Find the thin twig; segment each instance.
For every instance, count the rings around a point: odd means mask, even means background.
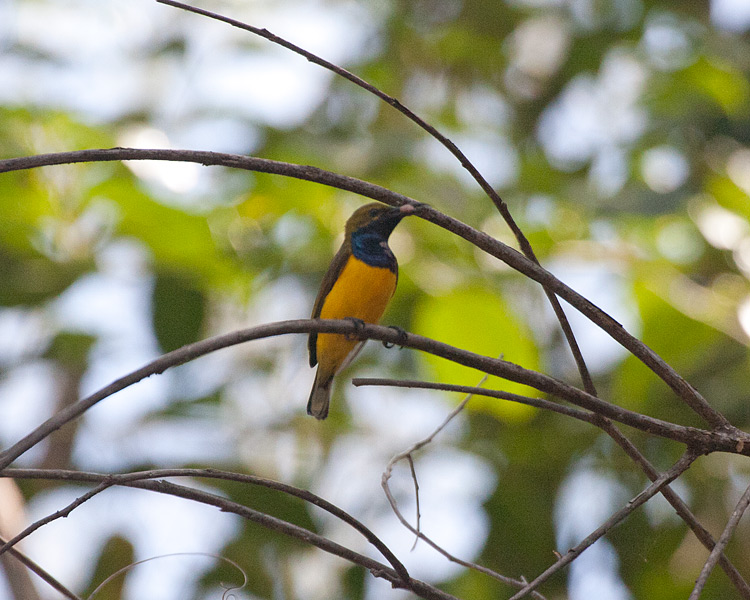
[[[121,568],[107,576],[91,593],[86,600],[92,600],[103,589],[114,580],[137,567],[143,564],[166,558],[194,556],[206,557],[227,563],[243,575],[243,582],[240,584],[228,586],[222,582],[221,586],[224,590],[222,596],[222,600],[235,598],[234,594],[229,594],[229,592],[242,589],[248,584],[248,576],[238,563],[224,556],[216,554],[200,552],[175,552],[151,557],[133,562]]]
[[[736,506],[729,519],[725,528],[703,567],[694,587],[689,597],[689,600],[698,600],[709,577],[713,569],[719,560],[724,549],[729,542],[742,517],[750,504],[750,486],[748,486]]]
[[[114,148],[55,153],[0,160],[0,173],[52,165],[86,162],[125,160],[160,160],[194,162],[206,165],[218,165],[292,177],[341,189],[392,205],[412,203],[417,206],[415,214],[455,234],[555,293],[608,334],[647,366],[671,388],[678,397],[715,429],[739,433],[725,417],[711,406],[705,398],[649,347],[626,331],[622,325],[593,303],[566,285],[549,272],[517,251],[490,236],[423,204],[383,187],[314,167],[297,165],[252,157],[201,151],[181,150]]]
[[[177,476],[227,478],[252,482],[260,479],[234,473],[230,474],[212,470],[191,469],[158,470],[146,472],[125,474],[105,474],[58,470],[24,469],[8,469],[0,475],[17,478],[50,479],[94,483],[107,486],[118,485],[163,493],[216,507],[223,512],[231,513],[270,529],[309,544],[369,570],[373,576],[385,579],[395,587],[409,590],[416,595],[427,600],[458,600],[457,598],[422,581],[409,577],[405,579],[394,568],[354,551],[312,531],[232,501],[222,496],[170,482],[160,478]]]
[[[355,386],[381,386],[436,390],[461,393],[501,399],[555,412],[586,422],[594,424],[596,414],[567,406],[543,399],[524,396],[499,390],[490,389],[471,386],[402,379],[376,378],[354,378],[351,383]]]
[[[301,319],[271,323],[214,337],[191,344],[168,353],[106,386],[93,394],[66,407],[31,432],[21,440],[0,454],[0,469],[7,467],[19,456],[66,423],[76,418],[101,400],[145,378],[223,348],[249,341],[283,334],[316,332],[349,334],[362,339],[376,339],[427,352],[486,373],[533,387],[538,390],[554,395],[576,405],[649,433],[703,448],[705,452],[718,451],[750,455],[750,436],[736,429],[711,431],[675,424],[631,411],[592,396],[581,390],[547,375],[527,369],[513,363],[463,350],[416,334],[407,334],[384,326],[369,324],[363,326],[344,320]]]
[[[415,487],[416,505],[416,524],[415,528],[416,534],[415,547],[420,535],[420,520],[419,497],[418,492],[419,488],[414,467],[413,456],[414,453],[433,441],[436,436],[461,412],[472,397],[472,392],[469,392],[467,396],[454,408],[438,427],[434,430],[425,438],[417,442],[404,451],[396,455],[390,459],[381,478],[381,485],[384,489],[394,512],[404,521],[396,503],[391,501],[392,497],[390,493],[389,482],[394,466],[400,461],[405,459],[409,461],[411,472]],[[487,381],[488,375],[485,374],[477,385],[480,386]],[[360,384],[353,381],[354,385],[362,385]]]
[[[34,522],[12,538],[1,545],[0,546],[0,556],[24,539],[43,526],[57,519],[67,517],[74,509],[83,504],[91,498],[112,485],[103,481],[102,483],[74,500],[65,507],[45,517]],[[6,476],[1,470],[0,476]]]
[[[640,466],[651,481],[657,481],[661,475],[651,463],[619,429],[615,424],[605,417],[595,415],[595,424],[614,440],[636,464]],[[701,524],[686,504],[669,485],[665,485],[660,491],[662,495],[672,506],[678,515],[688,526],[693,532],[697,539],[711,552],[715,547],[716,543],[710,532]],[[750,586],[724,553],[720,553],[719,564],[744,600],[750,600]]]
[[[491,397],[519,403],[551,411],[593,424],[601,429],[615,441],[636,464],[640,466],[651,481],[657,481],[661,475],[647,459],[617,427],[610,420],[595,413],[585,411],[542,399],[527,397],[496,390],[459,385],[419,381],[375,378],[356,378],[351,381],[356,386],[365,386],[376,385],[438,390]],[[678,515],[694,533],[700,542],[710,551],[714,548],[716,543],[710,533],[696,518],[685,503],[670,486],[666,485],[659,491],[673,507]],[[750,586],[725,555],[721,554],[719,563],[737,589],[743,599],[750,600]]]
[[[474,394],[473,390],[455,407],[436,429],[423,439],[415,443],[406,450],[395,455],[388,463],[381,479],[381,485],[394,513],[402,524],[415,535],[416,540],[422,540],[450,561],[487,575],[507,585],[517,588],[523,588],[526,584],[526,579],[516,579],[500,574],[493,570],[478,564],[458,558],[440,546],[420,530],[419,500],[417,495],[417,515],[416,526],[412,526],[404,516],[399,508],[390,488],[389,481],[392,475],[392,471],[396,464],[402,460],[408,460],[411,468],[411,474],[417,490],[418,486],[414,467],[413,454],[432,442],[465,407]],[[543,600],[543,596],[535,592],[535,598]],[[486,374],[478,384],[481,385],[487,380]],[[477,391],[484,388],[476,387]]]
[[[421,532],[421,513],[420,508],[419,485],[413,456],[410,452],[407,457],[410,469],[410,473],[413,479],[415,496],[415,509],[416,513],[415,524],[415,528],[418,533]],[[415,550],[419,539],[419,535],[416,535],[411,550]]]
[[[21,552],[14,548],[9,548],[8,554],[20,562],[44,581],[61,594],[71,600],[82,600],[80,597],[70,590],[37,563]],[[0,537],[0,544],[5,544],[6,540]]]
[[[510,600],[519,600],[531,592],[553,575],[566,566],[599,539],[619,524],[636,509],[656,494],[666,485],[686,471],[699,454],[689,448],[678,461],[656,481],[652,483],[640,493],[632,499],[621,509],[615,513],[603,524],[576,546],[563,555],[551,566],[512,597]]]
[[[174,0],[156,0],[157,2],[226,23],[234,27],[250,32],[291,51],[351,82],[382,100],[397,110],[436,140],[452,154],[479,185],[496,207],[516,238],[523,254],[534,263],[540,264],[529,241],[515,221],[506,204],[487,180],[457,145],[435,127],[424,120],[394,97],[347,70],[268,31],[214,12],[199,8]],[[582,378],[585,391],[597,396],[593,381],[571,327],[558,299],[552,290],[544,286],[545,293],[560,324]]]
[[[384,486],[386,496],[400,522],[412,533],[450,561],[470,569],[486,575],[504,584],[517,588],[522,588],[526,584],[526,580],[522,578],[516,579],[505,576],[487,567],[460,558],[450,553],[424,533],[415,529],[402,514],[398,509],[396,500],[388,486]],[[531,595],[538,600],[544,600],[544,596],[534,590]]]
[[[32,524],[12,539],[0,547],[0,556],[5,551],[44,525],[59,518],[66,517],[76,508],[97,494],[114,485],[127,485],[129,482],[174,477],[208,478],[250,484],[278,491],[301,499],[326,511],[352,527],[363,535],[383,556],[403,579],[409,579],[409,575],[405,567],[379,538],[361,522],[335,505],[309,491],[269,479],[255,476],[212,469],[160,469],[123,474],[114,474],[95,488],[75,500],[66,507]],[[99,480],[103,475],[96,473],[82,473],[71,471],[28,469],[8,469],[0,472],[0,477],[52,478],[85,481]]]

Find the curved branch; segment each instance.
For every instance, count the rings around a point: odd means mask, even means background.
[[[114,485],[124,485],[129,482],[170,477],[186,477],[218,479],[254,485],[278,491],[299,498],[328,512],[361,533],[384,557],[403,580],[408,580],[410,576],[405,567],[382,541],[366,526],[348,513],[321,497],[306,490],[266,478],[212,469],[159,469],[122,474],[110,474],[106,480],[101,480],[102,474],[72,471],[29,469],[8,469],[0,472],[0,477],[23,478],[58,479],[78,481],[102,481],[99,485],[75,500],[65,508],[31,525],[12,539],[0,545],[0,555],[45,524],[62,517],[66,517],[76,508],[97,494]]]
[[[0,472],[0,476],[20,478],[51,479],[91,483],[97,483],[99,488],[117,485],[153,491],[191,500],[219,508],[223,512],[232,513],[272,530],[294,538],[368,569],[373,576],[385,579],[395,587],[409,590],[416,595],[427,600],[455,600],[459,599],[422,581],[410,577],[404,578],[393,568],[352,550],[314,532],[214,494],[163,480],[153,480],[154,477],[196,476],[217,478],[229,475],[250,483],[258,483],[262,479],[236,474],[227,474],[212,470],[190,469],[158,470],[147,472],[124,474],[106,474],[58,470],[24,469],[11,469]],[[279,485],[278,489],[289,486]]]
[[[552,377],[522,367],[510,362],[481,355],[454,347],[416,334],[406,334],[384,326],[367,324],[363,327],[346,320],[301,319],[271,323],[214,337],[188,345],[168,353],[108,385],[91,395],[63,409],[10,448],[0,454],[0,470],[6,467],[15,459],[61,426],[77,417],[101,400],[147,377],[217,350],[248,341],[284,334],[317,332],[349,334],[360,339],[373,339],[424,351],[483,372],[532,387],[540,391],[554,395],[578,406],[655,435],[703,448],[705,452],[719,451],[750,455],[750,435],[735,429],[730,432],[717,430],[711,431],[679,425],[637,413],[607,402]]]
[[[534,263],[540,264],[528,239],[517,224],[506,204],[487,180],[456,144],[438,130],[396,99],[358,76],[268,31],[210,11],[191,6],[175,0],[155,0],[159,3],[175,7],[220,21],[252,33],[304,57],[309,61],[346,79],[382,100],[400,112],[444,146],[459,162],[463,168],[467,171],[491,200],[514,235],[524,255]],[[593,381],[569,322],[554,292],[544,286],[545,293],[560,324],[582,378],[585,390],[592,395],[597,395]]]
[[[686,471],[697,457],[697,453],[689,449],[674,465],[629,502],[621,509],[615,513],[603,524],[576,546],[559,558],[560,559],[512,597],[510,600],[519,600],[534,590],[550,577],[570,563],[595,542],[620,523],[637,508],[659,492],[661,488],[668,484]]]
[[[82,600],[80,597],[66,587],[38,564],[25,555],[14,548],[10,548],[7,553],[28,568],[62,595],[70,600]],[[7,541],[0,537],[0,544],[4,545]]]
[[[635,463],[639,465],[652,482],[657,481],[661,475],[639,450],[619,430],[610,420],[600,415],[541,399],[522,396],[502,391],[470,386],[417,381],[374,378],[356,378],[351,381],[356,386],[388,386],[438,390],[485,396],[511,401],[559,413],[597,426],[613,439]],[[670,486],[666,485],[659,491],[673,507],[678,515],[688,526],[700,541],[711,553],[717,544],[710,533],[698,520],[686,504]],[[719,556],[719,563],[744,600],[750,599],[750,587],[736,568],[722,552]]]
[[[85,162],[125,160],[158,160],[194,162],[206,165],[218,165],[292,177],[326,185],[361,195],[390,205],[415,204],[415,214],[457,235],[558,295],[603,330],[646,365],[659,377],[689,406],[716,430],[732,431],[736,435],[737,431],[722,414],[715,410],[702,396],[653,350],[625,330],[623,326],[600,308],[562,282],[539,265],[496,239],[411,198],[365,181],[316,168],[245,156],[202,151],[150,149],[112,148],[46,154],[10,159],[0,160],[0,173],[52,165]]]
[[[351,383],[355,386],[375,386],[398,387],[436,390],[461,393],[500,399],[548,410],[586,422],[594,424],[597,418],[596,414],[542,399],[524,396],[503,391],[472,386],[438,383],[416,380],[410,380],[379,378],[354,378]]]

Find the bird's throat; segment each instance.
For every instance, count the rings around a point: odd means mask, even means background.
[[[395,272],[397,268],[397,263],[394,255],[388,246],[387,242],[387,238],[379,233],[365,230],[360,230],[353,233],[351,239],[351,244],[352,254],[358,259],[371,266],[384,268],[388,268]]]

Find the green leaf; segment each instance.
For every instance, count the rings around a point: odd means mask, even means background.
[[[538,353],[529,331],[500,296],[479,288],[467,288],[453,291],[443,296],[425,296],[419,303],[415,312],[414,328],[417,333],[483,355],[502,358],[530,369],[538,369]],[[425,364],[439,382],[466,385],[477,385],[482,377],[479,371],[427,354],[423,354]],[[523,405],[477,396],[470,401],[469,408],[485,411],[505,421],[524,421],[530,418],[535,409]],[[536,392],[526,386],[490,376],[485,386],[518,394],[536,396]]]
[[[719,205],[743,216],[750,220],[750,207],[747,194],[734,183],[729,177],[712,174],[706,177],[705,189],[715,198]]]
[[[734,115],[747,107],[750,90],[750,86],[742,73],[727,64],[719,64],[715,61],[700,59],[688,68],[686,73],[691,83],[695,89],[701,92],[720,106],[727,115]]]
[[[109,538],[104,545],[99,555],[88,591],[82,597],[88,598],[100,584],[119,570],[133,565],[135,559],[133,546],[131,541],[122,536],[116,535]],[[105,584],[96,594],[97,600],[118,600],[122,598],[128,576],[132,573],[132,569],[128,569]]]
[[[66,263],[56,263],[39,256],[21,256],[0,246],[0,305],[7,306],[30,305],[37,305],[59,295],[74,282],[90,267],[89,263],[82,261]]]
[[[91,198],[103,198],[116,203],[120,211],[116,233],[141,240],[151,251],[157,264],[166,265],[202,278],[211,283],[223,283],[237,272],[237,264],[228,259],[217,245],[208,224],[207,216],[192,214],[157,202],[141,191],[128,174],[120,173],[88,191]]]
[[[158,274],[152,293],[153,309],[152,315],[154,331],[160,346],[165,353],[198,340],[202,331],[204,317],[206,308],[203,294],[186,278],[171,274]]]
[[[60,332],[53,340],[50,346],[45,353],[45,357],[51,358],[71,368],[85,368],[86,363],[90,349],[96,340],[92,336],[80,333]]]

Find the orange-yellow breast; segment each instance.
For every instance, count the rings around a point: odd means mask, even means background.
[[[398,276],[389,269],[370,266],[351,255],[323,303],[320,313],[321,319],[337,319],[352,317],[371,323],[378,323],[395,291]],[[320,367],[324,372],[332,374],[338,370],[352,351],[360,342],[354,339],[350,340],[339,334],[319,334],[317,338],[317,356]]]

